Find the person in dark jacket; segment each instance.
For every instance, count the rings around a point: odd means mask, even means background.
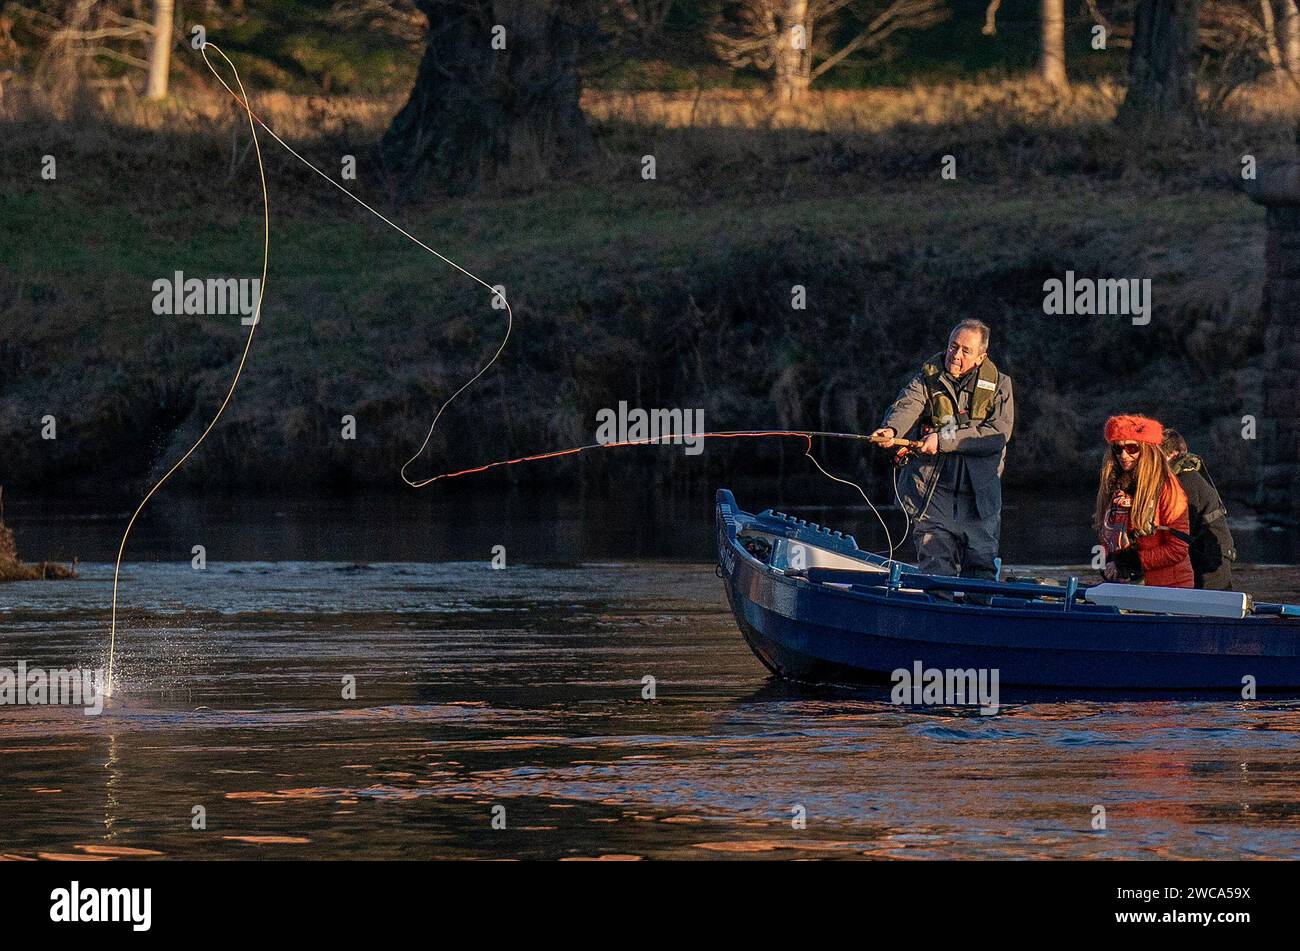
[[[989,328],[979,320],[960,321],[950,334],[946,349],[930,357],[902,389],[871,439],[884,443],[902,434],[923,444],[909,455],[899,477],[899,499],[911,523],[919,566],[924,573],[990,580],[996,578],[1002,507],[1001,484],[1007,445],[1014,427],[1013,381],[988,358]]]
[[[1191,453],[1183,436],[1177,430],[1167,429],[1162,444],[1163,450],[1188,497],[1191,541],[1190,555],[1195,577],[1195,587],[1218,590],[1232,590],[1231,565],[1237,556],[1228,523],[1226,509],[1200,457]]]

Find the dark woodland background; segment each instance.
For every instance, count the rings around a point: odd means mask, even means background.
[[[1263,163],[1295,156],[1300,97],[1300,20],[1294,0],[967,2],[963,0],[644,0],[307,3],[303,1],[6,3],[0,16],[0,411],[1,481],[10,491],[103,493],[141,489],[192,444],[224,394],[244,341],[237,318],[153,315],[151,281],[165,276],[257,276],[261,251],[261,195],[246,122],[189,44],[196,23],[237,62],[257,113],[306,156],[337,177],[343,155],[357,156],[353,191],[489,282],[504,284],[516,315],[515,335],[498,365],[447,413],[417,475],[592,441],[596,410],[610,405],[704,407],[708,429],[781,428],[870,431],[901,383],[964,316],[993,326],[992,356],[1016,381],[1019,417],[1005,480],[1011,487],[1084,487],[1094,481],[1106,415],[1146,411],[1185,431],[1227,494],[1276,516],[1277,445],[1269,449],[1270,391],[1263,210],[1242,194],[1243,155]],[[228,414],[174,484],[197,490],[400,488],[396,470],[418,446],[438,405],[494,350],[505,322],[484,291],[362,212],[263,136],[271,196],[272,242],[265,312],[247,372]],[[737,472],[806,472],[799,445],[760,442],[687,457],[678,450],[614,453],[511,470],[486,482],[576,480],[592,489],[626,478],[705,488]],[[1069,269],[1084,277],[1151,278],[1155,305],[1148,327],[1121,317],[1045,317],[1042,282]],[[849,443],[833,443],[821,455],[839,472],[888,488],[887,462]],[[508,54],[489,49],[495,23],[507,26]],[[798,25],[813,39],[803,52],[784,41]],[[1242,439],[1242,416],[1259,417],[1260,439]],[[357,417],[357,440],[339,438],[344,414]],[[793,284],[807,287],[807,310],[791,310]],[[42,156],[57,157],[57,179],[41,178]],[[57,418],[58,439],[40,438],[45,415]],[[946,155],[956,157],[957,179],[939,176]],[[655,179],[642,178],[643,156],[655,157]]]

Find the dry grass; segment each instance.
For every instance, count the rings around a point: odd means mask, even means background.
[[[53,95],[34,85],[11,84],[0,98],[0,123],[23,124],[33,120],[121,127],[142,131],[159,132],[178,129],[212,130],[245,120],[244,110],[213,79],[211,87],[187,91],[183,98],[173,97],[157,103],[142,98],[128,88],[84,88],[69,96]],[[404,94],[379,97],[352,96],[340,97],[295,95],[278,91],[252,92],[250,99],[253,110],[286,139],[307,140],[321,136],[330,137],[359,132],[370,136],[381,132],[405,100]]]
[[[836,133],[880,133],[901,125],[947,126],[980,120],[993,115],[1025,121],[1076,124],[1105,121],[1113,116],[1122,91],[1112,83],[1077,85],[1064,95],[1031,80],[847,91],[814,91],[799,107],[775,104],[755,90],[701,90],[697,92],[585,91],[582,100],[583,109],[597,122],[627,122],[648,127],[671,128],[717,127],[736,129],[792,129]]]
[[[841,146],[878,153],[899,152],[928,155],[930,142],[988,144],[1007,134],[1015,138],[1015,149],[1100,134],[1107,149],[1135,138],[1116,134],[1110,127],[1124,90],[1112,80],[1074,84],[1064,93],[1030,78],[998,81],[844,91],[813,91],[801,106],[776,105],[756,91],[711,89],[693,92],[584,91],[581,106],[606,142],[606,171],[623,169],[633,139],[642,147],[648,140],[688,149],[694,159],[712,153],[797,160],[803,143],[830,140]],[[32,139],[47,137],[51,125],[82,152],[107,155],[134,142],[150,144],[148,135],[190,134],[204,150],[223,139],[241,138],[243,111],[215,82],[160,103],[147,102],[125,88],[85,89],[72,96],[53,96],[35,87],[11,84],[0,98],[0,124],[8,129],[9,144],[22,147],[25,130]],[[363,146],[374,145],[405,100],[404,92],[382,97],[302,96],[273,91],[252,93],[253,110],[289,142]],[[1211,143],[1263,131],[1269,139],[1286,140],[1300,112],[1300,93],[1290,87],[1264,81],[1238,90],[1208,127],[1172,137],[1169,148],[1201,152]],[[1153,145],[1138,135],[1135,145],[1145,149]]]
[[[691,92],[623,91],[584,91],[581,106],[597,122],[619,121],[664,128],[689,128],[701,126],[748,129],[774,128],[846,133],[879,133],[904,125],[954,126],[996,118],[1011,121],[1070,127],[1112,121],[1125,92],[1123,86],[1112,79],[1072,84],[1065,92],[1032,79],[1018,78],[992,81],[855,90],[813,91],[800,106],[777,105],[756,90],[702,90]],[[1293,86],[1263,81],[1238,89],[1230,99],[1225,115],[1236,122],[1293,122],[1300,111],[1300,93]]]
[[[746,193],[760,200],[812,194],[869,193],[906,184],[934,182],[944,155],[956,156],[961,180],[1013,190],[1132,187],[1165,193],[1232,187],[1243,153],[1261,158],[1293,153],[1300,98],[1295,90],[1269,82],[1239,89],[1221,109],[1209,109],[1201,123],[1179,129],[1119,130],[1113,121],[1124,90],[1114,82],[1077,83],[1064,93],[1033,80],[1019,80],[812,93],[801,107],[777,106],[756,92],[714,90],[683,93],[586,91],[582,106],[604,137],[608,181],[627,173],[628,158],[654,153],[664,177],[706,199]]]

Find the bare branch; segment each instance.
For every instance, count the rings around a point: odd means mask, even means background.
[[[131,66],[147,70],[148,65],[147,61],[107,47],[99,47],[88,47],[78,51],[79,55],[86,56],[101,56],[118,61]]]
[[[870,49],[880,45],[890,36],[901,30],[926,28],[948,19],[950,12],[944,6],[942,0],[896,0],[872,21],[865,30],[834,54],[812,70],[811,78],[815,80],[848,56],[861,49]]]
[[[708,37],[719,57],[734,67],[752,66],[769,75],[773,91],[786,100],[794,98],[813,81],[855,53],[878,48],[898,31],[925,28],[948,18],[945,0],[714,0]],[[865,28],[846,44],[835,46],[837,16],[846,8],[852,9],[858,22],[868,22]],[[807,45],[792,47],[792,31],[799,27]]]
[[[53,40],[72,42],[87,42],[119,38],[128,39],[137,37],[144,33],[152,33],[152,27],[144,32],[138,28],[121,28],[103,28],[91,30],[75,30],[67,29],[59,31],[52,36]]]
[[[996,16],[1001,4],[1001,0],[991,0],[986,10],[986,19],[982,31],[983,35],[990,36],[996,35]],[[1093,2],[1093,0],[1088,0],[1088,2]]]

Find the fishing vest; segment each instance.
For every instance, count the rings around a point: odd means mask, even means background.
[[[944,372],[944,353],[940,352],[929,359],[923,365],[921,375],[927,394],[927,406],[931,427],[940,430],[950,417],[958,427],[987,419],[990,415],[1000,376],[998,369],[991,359],[986,358],[979,366],[968,402],[968,410],[964,413],[959,412],[952,399],[944,388],[940,378]]]

